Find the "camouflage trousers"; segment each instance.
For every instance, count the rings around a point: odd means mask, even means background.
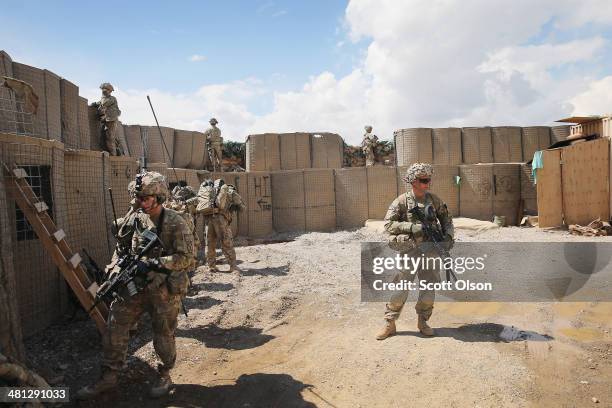
[[[411,274],[410,271],[402,271],[397,273],[392,281],[396,283],[402,280],[413,281],[416,276],[419,281],[423,281],[436,283],[441,281],[438,269],[428,268],[420,268],[415,274]],[[386,305],[385,319],[393,321],[398,319],[411,290],[398,291],[392,295],[389,301]],[[435,290],[419,290],[415,309],[417,314],[427,320],[429,319],[433,312],[435,297]],[[434,256],[432,253],[430,256]]]
[[[223,253],[231,267],[236,266],[236,254],[233,245],[233,237],[230,224],[224,215],[220,214],[212,216],[208,222],[208,226],[206,239],[207,247],[207,252],[206,256],[208,266],[213,268],[216,264],[216,248],[218,238],[221,242],[221,248]]]
[[[375,156],[374,152],[370,151],[366,152],[365,151],[366,161],[366,166],[371,166],[375,165]]]
[[[102,124],[102,134],[106,151],[108,151],[111,156],[116,156],[120,154],[121,150],[120,143],[116,135],[117,121],[103,121]]]
[[[212,156],[211,161],[212,159],[213,164],[217,171],[222,171],[222,144],[218,143],[211,143],[211,150]]]
[[[103,366],[111,370],[118,371],[123,367],[126,357],[128,346],[130,329],[138,320],[143,313],[147,312],[151,317],[153,329],[153,342],[154,348],[165,367],[169,369],[174,366],[176,358],[175,333],[180,305],[180,295],[173,295],[169,293],[167,288],[165,284],[157,288],[147,289],[136,295],[123,301],[114,301],[110,308],[107,326],[103,339]]]

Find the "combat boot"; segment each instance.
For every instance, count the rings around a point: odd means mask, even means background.
[[[162,365],[161,364],[158,368],[159,375],[160,377],[156,385],[150,389],[150,398],[159,398],[168,394],[173,383],[170,376],[170,370]]]
[[[423,317],[419,315],[418,318],[418,322],[417,326],[421,334],[425,336],[434,336],[434,330],[427,324],[427,320]]]
[[[77,400],[88,400],[96,397],[100,395],[117,387],[118,381],[118,376],[116,371],[108,370],[104,370],[101,376],[96,383],[82,388],[74,395]]]
[[[382,330],[376,337],[377,340],[383,340],[387,338],[396,334],[396,328],[395,321],[393,320],[387,320],[385,326]]]

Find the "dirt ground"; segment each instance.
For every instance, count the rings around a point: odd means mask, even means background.
[[[178,364],[171,374],[176,385],[170,396],[157,400],[149,400],[146,393],[156,365],[148,318],[144,317],[130,347],[127,367],[119,390],[81,406],[120,407],[150,406],[199,407],[396,407],[421,406],[476,407],[612,407],[612,303],[437,303],[430,323],[437,331],[437,337],[426,338],[417,333],[413,303],[408,304],[398,322],[399,335],[379,342],[373,337],[383,324],[384,303],[360,303],[360,242],[381,240],[380,234],[368,228],[352,231],[277,236],[274,243],[253,243],[236,248],[242,273],[207,273],[201,268],[193,279],[193,293],[184,300],[190,317],[181,316],[177,333]],[[31,364],[55,384],[71,387],[72,392],[98,375],[101,349],[95,327],[88,319],[72,320],[54,326],[26,341]],[[536,229],[506,228],[479,233],[458,231],[457,238],[464,241],[540,241],[585,240],[560,231],[546,232]],[[590,239],[612,241],[612,236]]]

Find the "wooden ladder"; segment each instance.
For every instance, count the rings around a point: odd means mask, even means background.
[[[7,183],[7,190],[24,214],[46,250],[51,256],[54,263],[58,268],[85,310],[89,312],[101,334],[105,333],[108,314],[108,307],[104,302],[100,302],[96,307],[92,309],[95,294],[98,287],[97,283],[90,278],[81,263],[81,256],[76,252],[72,251],[65,239],[66,235],[64,231],[58,228],[47,212],[48,206],[36,196],[26,178],[28,176],[25,170],[15,165],[9,166],[2,162],[3,169]]]

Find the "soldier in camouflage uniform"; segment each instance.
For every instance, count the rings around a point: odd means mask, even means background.
[[[364,127],[366,132],[364,136],[362,143],[362,150],[366,158],[366,166],[372,166],[376,163],[375,151],[378,141],[378,137],[372,133],[371,134],[373,127],[368,125]]]
[[[115,90],[110,83],[104,83],[99,86],[103,94],[100,101],[92,104],[98,111],[98,116],[101,123],[101,129],[106,151],[108,151],[111,156],[121,155],[123,154],[120,143],[116,135],[116,129],[118,122],[118,117],[122,114],[118,106],[117,99],[110,94]]]
[[[177,186],[172,190],[171,199],[164,205],[169,208],[179,213],[183,218],[191,230],[194,238],[194,252],[195,260],[194,269],[197,265],[198,252],[200,248],[201,242],[196,230],[196,222],[195,222],[197,215],[196,210],[198,201],[197,200],[197,194],[191,186]]]
[[[390,234],[390,242],[397,243],[403,243],[409,255],[420,256],[421,252],[418,245],[423,242],[422,227],[420,221],[408,211],[416,206],[423,207],[432,206],[443,230],[446,234],[445,240],[449,245],[453,243],[454,230],[452,218],[448,211],[446,204],[438,197],[428,191],[433,173],[433,168],[430,164],[420,163],[415,163],[408,169],[404,180],[410,185],[407,192],[396,198],[391,204],[385,217],[385,231]],[[410,292],[406,290],[394,294],[386,305],[386,311],[385,315],[386,323],[383,329],[377,336],[377,340],[383,340],[396,333],[395,321],[399,316]],[[422,334],[428,336],[434,336],[434,331],[427,323],[433,311],[435,296],[435,290],[420,290],[415,308],[418,318],[417,327]],[[439,269],[424,267],[416,271],[417,279],[429,282],[440,282]],[[403,280],[413,280],[414,276],[408,271],[402,271],[395,276],[394,283]],[[424,254],[427,256],[436,257],[438,253],[433,250]]]
[[[222,161],[223,139],[221,136],[221,130],[216,126],[218,122],[216,118],[211,118],[209,122],[211,127],[204,132],[205,137],[206,135],[207,147],[207,151],[210,151],[212,156],[211,158],[214,170],[223,172],[222,165]]]
[[[108,326],[103,338],[103,368],[101,378],[94,384],[79,390],[76,396],[79,400],[92,398],[117,386],[119,370],[123,367],[128,346],[130,326],[146,311],[150,314],[153,327],[153,345],[162,363],[158,367],[160,378],[157,384],[151,388],[151,397],[159,397],[167,394],[172,384],[169,373],[176,360],[175,332],[182,296],[186,293],[188,284],[186,272],[193,264],[193,237],[191,231],[179,213],[161,206],[169,194],[165,179],[161,174],[154,172],[147,172],[137,176],[136,194],[140,209],[134,224],[132,250],[135,254],[142,245],[144,231],[149,228],[156,232],[163,246],[152,249],[138,266],[147,276],[147,286],[143,291],[125,299],[113,301],[109,310]]]

